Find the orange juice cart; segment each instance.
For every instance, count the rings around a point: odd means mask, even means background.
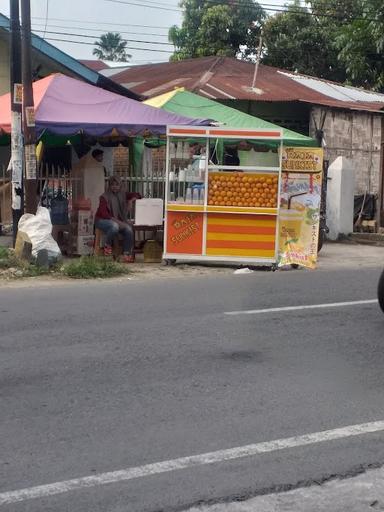
[[[171,262],[177,260],[210,261],[246,264],[276,265],[279,251],[278,222],[280,195],[282,140],[282,129],[235,129],[215,127],[181,127],[169,126],[167,132],[167,164],[165,210],[164,259]]]

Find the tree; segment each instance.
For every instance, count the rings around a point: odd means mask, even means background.
[[[348,79],[350,83],[375,89],[380,92],[384,92],[384,8],[381,0],[354,0],[360,5],[361,11],[360,16],[355,18],[341,28],[336,39],[336,44],[339,51],[339,60],[345,66]]]
[[[295,0],[284,13],[278,13],[267,20],[264,30],[265,51],[263,57],[263,63],[269,65],[301,73],[337,81],[344,81],[346,77],[344,66],[338,61],[338,52],[334,44],[331,25],[329,17],[317,17],[306,7],[301,6],[299,1]]]
[[[217,4],[212,0],[182,0],[180,6],[183,10],[183,21],[181,27],[173,26],[169,31],[169,40],[175,45],[175,50],[171,60],[182,60],[188,58],[216,55],[229,56],[238,56],[244,58],[250,58],[255,54],[259,41],[261,26],[266,16],[264,11],[257,2],[250,0],[238,1],[227,0]]]
[[[264,63],[270,65],[318,77],[347,83],[357,86],[364,86],[384,91],[384,65],[383,61],[384,39],[384,10],[382,0],[306,0],[306,7],[301,6],[299,0],[294,0],[284,13],[278,13],[267,20],[264,28],[265,40]]]
[[[100,40],[94,43],[96,47],[93,50],[93,55],[96,55],[98,59],[104,60],[124,62],[128,61],[131,56],[127,53],[126,48],[127,43],[122,38],[121,34],[109,32],[100,36]]]

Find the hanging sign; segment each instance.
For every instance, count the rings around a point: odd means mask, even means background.
[[[14,95],[13,100],[14,104],[22,104],[23,100],[23,88],[22,84],[18,83],[15,83],[14,86]]]
[[[30,145],[26,145],[24,150],[25,152],[25,168],[26,178],[27,180],[31,180],[36,179],[37,175],[37,167],[36,152],[36,148],[34,144]]]
[[[35,127],[35,111],[33,106],[28,106],[30,107],[25,107],[25,113],[26,123],[27,127]]]
[[[23,142],[21,130],[21,113],[13,111],[11,115],[12,117],[11,128],[12,126],[11,137],[11,159],[10,168],[12,171],[12,182],[20,184],[22,179],[23,161]]]
[[[323,150],[319,148],[288,148],[283,148],[282,163],[282,175],[280,195],[279,228],[279,266],[294,264],[310,268],[315,268],[317,260],[317,253],[320,211],[322,177],[323,155]]]

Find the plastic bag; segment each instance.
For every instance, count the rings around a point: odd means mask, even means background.
[[[52,236],[52,225],[48,209],[40,206],[37,210],[36,215],[30,214],[25,214],[19,219],[18,229],[28,235],[32,244],[32,256],[37,257],[40,251],[44,250],[47,251],[48,259],[50,263],[55,261],[61,257],[61,252],[57,243]]]

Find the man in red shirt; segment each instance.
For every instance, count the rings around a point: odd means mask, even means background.
[[[112,248],[113,240],[116,235],[121,234],[123,239],[123,255],[121,261],[128,263],[134,262],[134,256],[133,252],[134,246],[134,234],[132,226],[128,219],[128,211],[127,200],[139,197],[139,194],[128,194],[122,190],[122,184],[119,176],[111,176],[108,182],[108,191],[100,196],[100,202],[95,217],[95,227],[104,232],[105,236],[104,255],[108,256],[112,255]]]

